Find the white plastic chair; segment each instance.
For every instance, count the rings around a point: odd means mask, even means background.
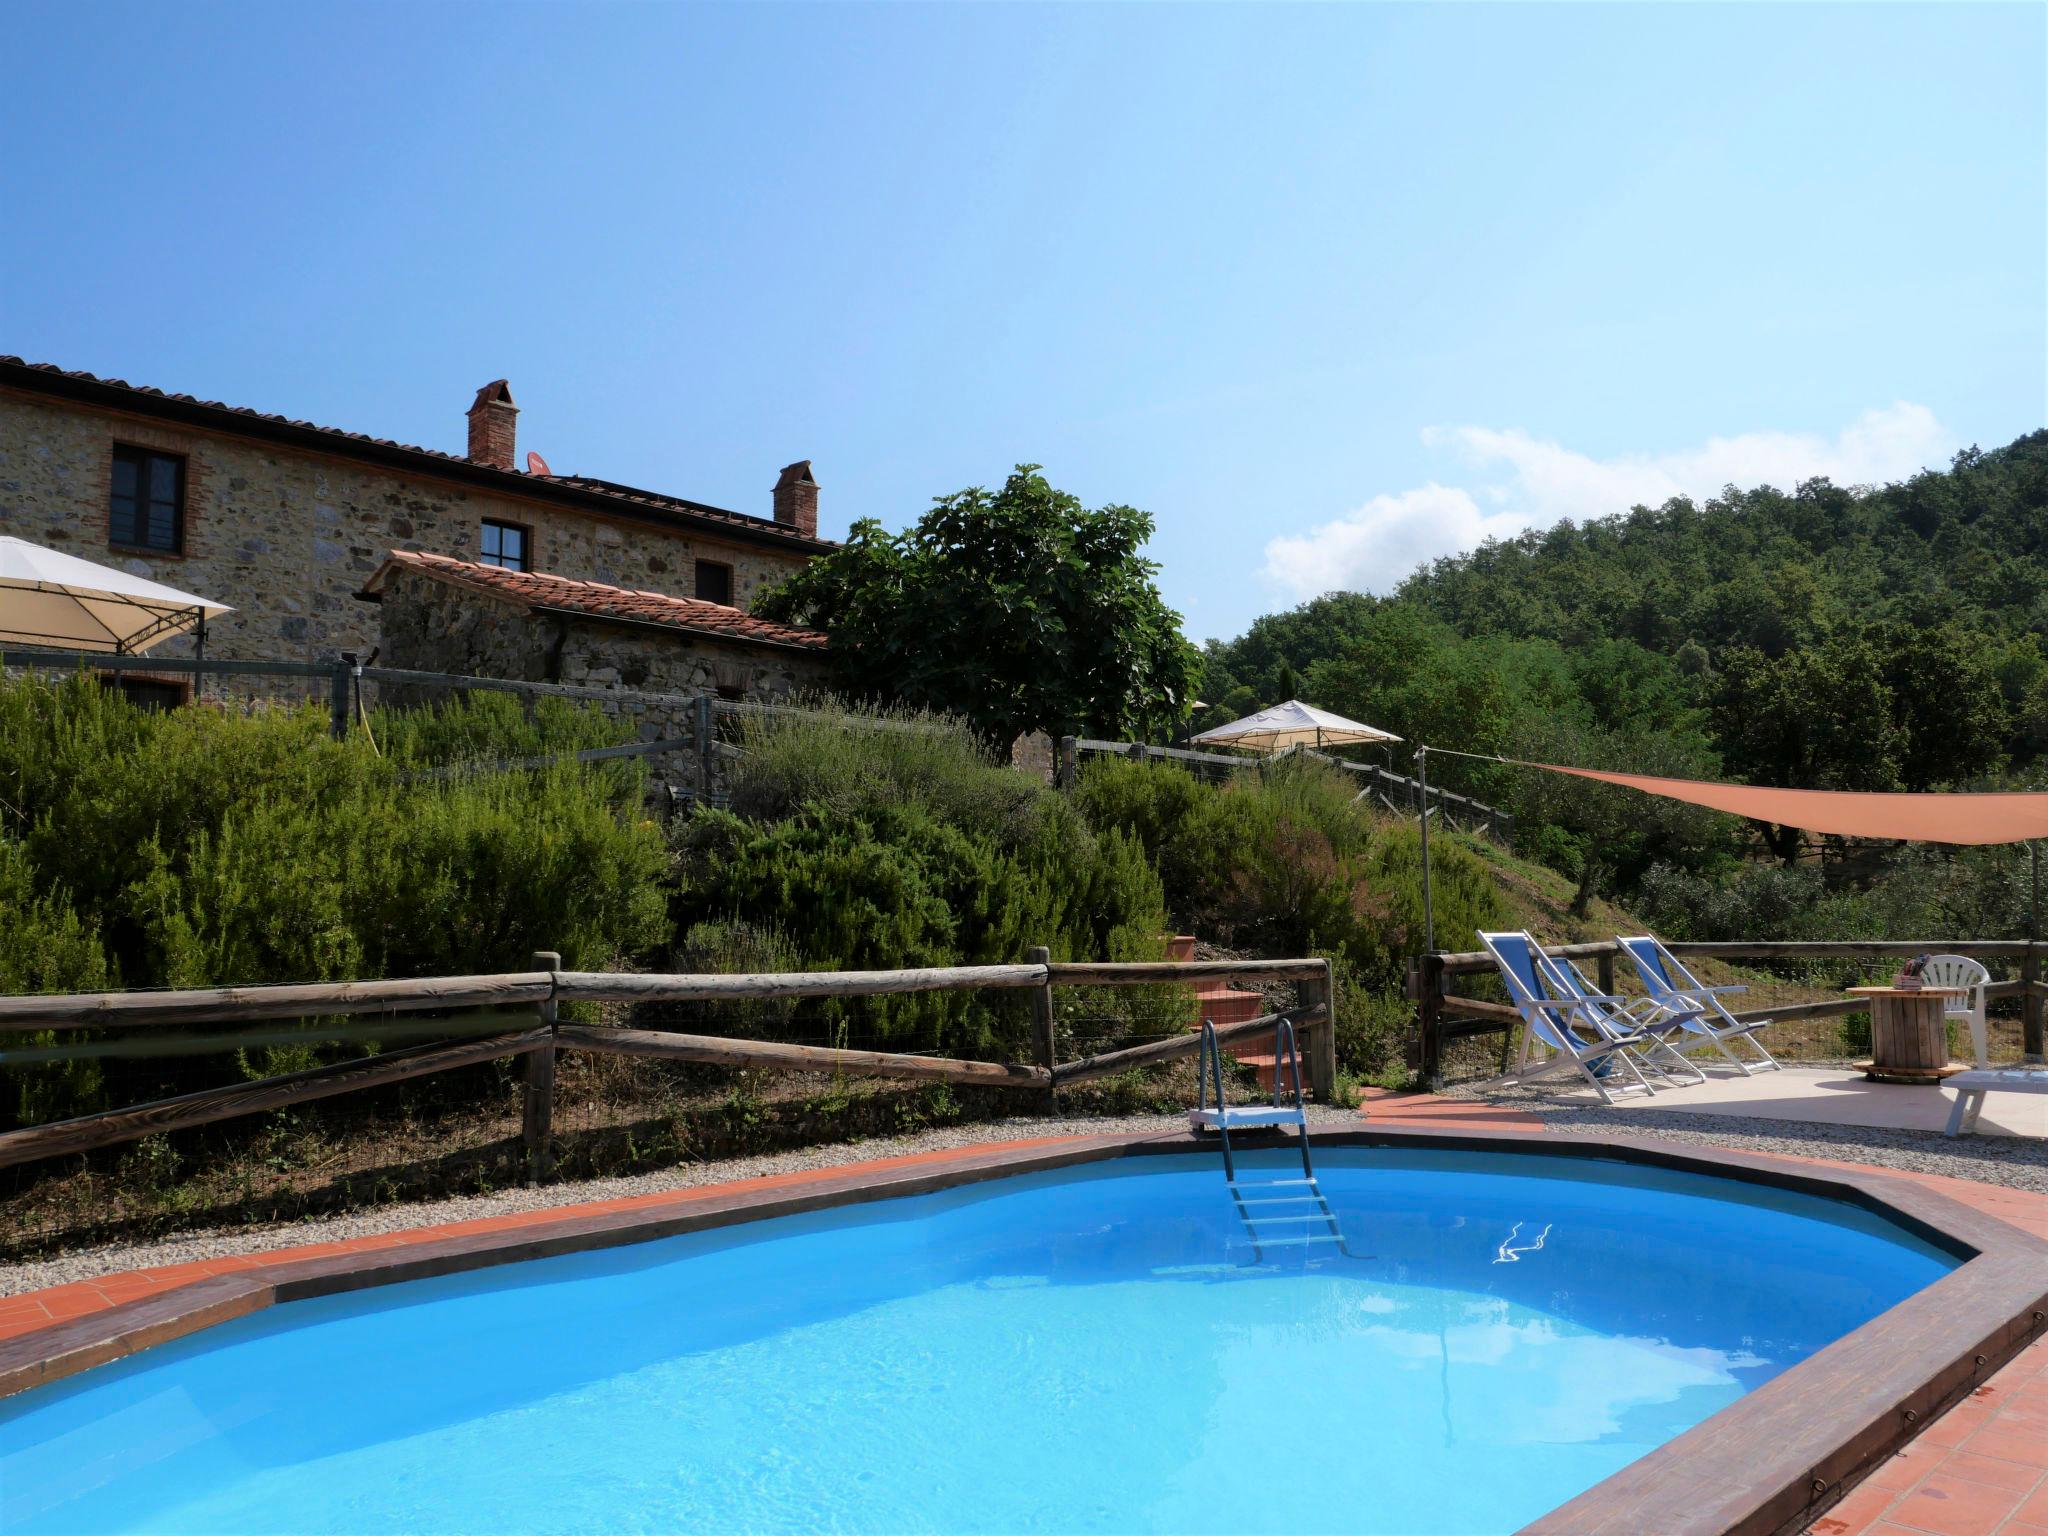
[[[1922,969],[1921,980],[1930,987],[1967,989],[1963,997],[1944,999],[1944,1017],[1966,1019],[1972,1035],[1975,1068],[1988,1068],[1988,1049],[1985,988],[1991,979],[1988,971],[1980,962],[1958,955],[1942,954],[1928,957]]]

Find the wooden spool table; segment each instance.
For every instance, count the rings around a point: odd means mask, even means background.
[[[1964,1067],[1950,1065],[1944,1007],[1947,1000],[1968,995],[1965,988],[1931,988],[1907,989],[1890,986],[1866,986],[1845,989],[1850,995],[1866,998],[1870,1004],[1872,1060],[1861,1064],[1867,1078],[1877,1082],[1905,1084],[1937,1083]]]

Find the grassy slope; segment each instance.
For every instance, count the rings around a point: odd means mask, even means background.
[[[1514,915],[1513,921],[1547,944],[1587,942],[1646,931],[1648,925],[1620,907],[1596,898],[1584,920],[1571,917],[1568,913],[1575,890],[1573,882],[1550,868],[1518,857],[1484,838],[1451,832],[1447,836],[1488,866]],[[1477,936],[1444,934],[1438,939],[1445,948],[1477,949]]]

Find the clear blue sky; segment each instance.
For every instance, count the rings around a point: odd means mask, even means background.
[[[505,374],[522,408],[521,439],[553,465],[763,513],[779,465],[814,459],[828,534],[865,515],[901,527],[938,494],[1036,460],[1088,502],[1127,501],[1157,514],[1164,586],[1197,637],[1225,634],[1326,584],[1385,588],[1419,557],[1560,514],[1601,515],[1635,496],[1815,470],[1874,480],[2048,424],[2048,13],[2042,5],[1227,7],[444,5],[105,7],[75,2],[12,9],[0,144],[0,351],[452,450],[473,388]]]

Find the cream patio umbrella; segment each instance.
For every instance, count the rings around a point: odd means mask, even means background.
[[[1193,736],[1192,743],[1213,746],[1234,746],[1271,755],[1298,747],[1315,749],[1357,743],[1381,744],[1401,741],[1396,735],[1295,700],[1291,700]]]
[[[206,620],[233,611],[226,605],[11,536],[0,536],[0,645],[20,645],[138,655],[171,636],[195,628],[203,652]]]

